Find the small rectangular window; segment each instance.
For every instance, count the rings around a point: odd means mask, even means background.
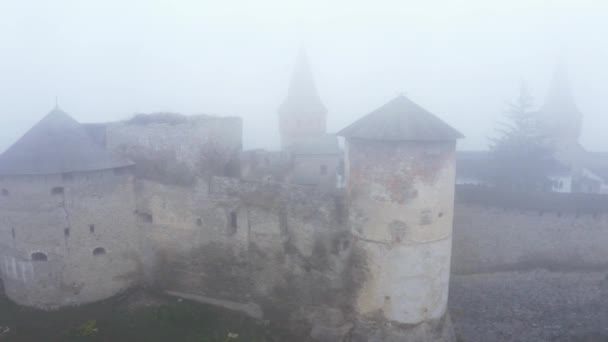
[[[327,165],[321,165],[320,168],[320,174],[323,175],[327,175],[327,171],[328,171]]]

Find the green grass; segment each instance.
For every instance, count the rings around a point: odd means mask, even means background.
[[[98,342],[139,341],[152,342],[159,341],[212,342],[266,342],[295,341],[275,329],[238,313],[162,295],[144,294],[149,298],[153,298],[157,304],[149,306],[129,306],[131,295],[110,299],[102,302],[48,312],[16,306],[5,297],[0,297],[0,326],[10,328],[10,332],[0,336],[0,341],[49,341],[69,341]]]

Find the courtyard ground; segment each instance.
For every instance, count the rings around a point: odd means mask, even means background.
[[[521,341],[537,342],[550,341],[603,342],[608,341],[608,272],[553,272],[546,270],[530,270],[526,271],[501,272],[452,276],[449,307],[459,341],[468,342]]]

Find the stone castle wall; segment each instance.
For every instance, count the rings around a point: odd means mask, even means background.
[[[303,334],[308,335],[312,325],[318,335],[345,334],[350,328],[348,324],[354,293],[358,283],[351,272],[353,263],[357,262],[351,251],[351,237],[345,221],[346,215],[343,195],[323,193],[312,188],[268,182],[248,182],[230,178],[215,177],[208,186],[201,182],[195,187],[179,187],[143,181],[137,186],[139,223],[142,230],[147,232],[144,253],[148,281],[162,289],[186,297],[243,310],[254,316],[285,322],[304,329]]]
[[[452,268],[454,273],[472,273],[526,269],[542,267],[557,270],[604,269],[608,268],[608,251],[605,247],[608,243],[608,197],[588,194],[569,194],[547,193],[542,194],[504,193],[494,189],[471,187],[459,187],[455,207],[453,254]]]
[[[107,148],[115,151],[129,158],[137,164],[137,176],[165,183],[173,183],[191,185],[198,176],[222,175],[227,176],[238,176],[240,171],[239,159],[242,148],[242,122],[240,118],[232,117],[192,116],[184,116],[176,115],[177,122],[170,123],[150,121],[146,122],[131,121],[117,122],[105,125],[105,136],[103,140]]]
[[[135,204],[134,179],[129,168],[111,170],[43,176],[4,177],[0,182],[1,191],[0,202],[0,266],[5,290],[8,296],[20,304],[45,308],[50,308],[83,303],[104,299],[137,283],[143,266],[139,258],[140,236],[133,213]]]

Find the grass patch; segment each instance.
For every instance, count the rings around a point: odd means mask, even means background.
[[[283,332],[241,314],[186,300],[179,300],[173,297],[162,295],[139,292],[101,302],[48,312],[17,306],[5,297],[0,297],[0,327],[9,327],[10,331],[0,336],[0,341],[73,341],[94,342],[136,341],[154,342],[159,341],[212,342],[264,342],[297,341],[293,337],[289,337]],[[133,303],[134,295],[154,303],[145,305]]]

